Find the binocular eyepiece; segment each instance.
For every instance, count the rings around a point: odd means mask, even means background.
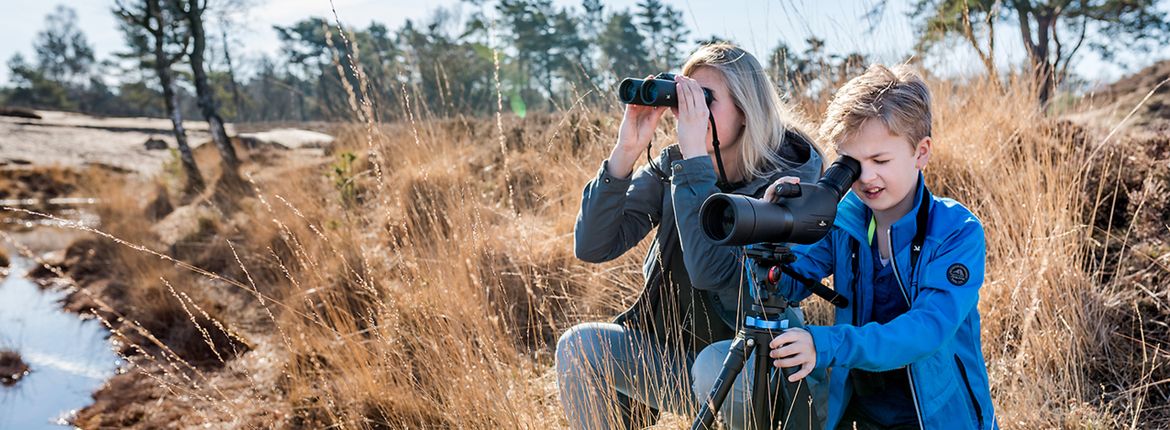
[[[674,74],[664,72],[657,75],[652,79],[624,78],[619,85],[618,92],[619,99],[622,103],[649,106],[663,106],[676,107],[678,103],[677,89]],[[702,88],[706,104],[710,105],[713,96],[708,88]]]
[[[700,221],[704,234],[719,245],[739,246],[757,243],[787,243],[810,244],[818,241],[832,228],[838,203],[861,173],[860,162],[848,156],[842,156],[833,163],[816,184],[783,184],[777,190],[778,201],[770,202],[741,195],[720,193],[712,195],[705,201],[700,210]]]

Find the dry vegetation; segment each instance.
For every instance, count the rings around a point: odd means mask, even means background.
[[[96,314],[110,326],[133,367],[112,379],[75,421],[80,427],[154,428],[179,421],[184,426],[284,428],[544,428],[564,426],[550,365],[556,337],[575,322],[609,319],[636,296],[646,242],[611,264],[589,265],[573,259],[570,242],[581,189],[609,152],[620,116],[616,112],[579,108],[562,114],[484,119],[433,119],[416,106],[412,121],[392,124],[360,123],[338,129],[340,139],[323,159],[268,148],[251,150],[244,170],[251,181],[246,190],[211,189],[199,196],[178,197],[177,173],[148,182],[110,178],[87,182],[85,190],[100,197],[101,234],[74,244],[64,258],[49,265],[71,280],[58,282],[74,290],[71,308]],[[1170,425],[1168,298],[1170,141],[1132,139],[1038,115],[1026,86],[1012,82],[1003,96],[987,82],[934,81],[936,146],[927,181],[936,193],[961,200],[984,221],[988,237],[988,276],[980,300],[984,346],[1000,425],[1010,428],[1160,427]],[[825,322],[825,305],[813,304],[812,318]],[[822,104],[805,102],[805,114],[815,119]],[[214,155],[203,145],[201,166],[214,165]],[[672,131],[655,140],[670,142]]]
[[[29,373],[29,367],[18,352],[8,349],[0,349],[0,386],[8,387],[16,384]]]

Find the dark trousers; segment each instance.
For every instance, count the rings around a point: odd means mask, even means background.
[[[850,405],[846,410],[836,429],[837,430],[918,430],[918,425],[904,425],[887,427],[875,422],[860,412]]]

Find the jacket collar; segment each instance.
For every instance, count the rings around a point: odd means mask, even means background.
[[[807,157],[802,164],[780,169],[769,169],[774,173],[770,175],[756,178],[743,184],[734,191],[739,194],[762,196],[764,187],[768,186],[778,179],[785,176],[793,176],[801,178],[802,182],[807,181],[813,183],[820,178],[824,169],[824,159],[818,148],[802,134],[790,130],[785,133],[785,141],[783,150],[787,151],[786,156],[794,157],[807,151]],[[790,145],[801,145],[805,147],[798,150],[789,148]]]
[[[851,235],[862,244],[868,244],[868,227],[872,212],[851,189],[839,204],[834,225]],[[917,232],[917,214],[922,209],[923,193],[927,195],[927,206],[932,199],[930,192],[925,185],[924,175],[920,172],[914,197],[914,205],[911,210],[896,221],[892,226],[894,242],[892,248],[896,250],[908,246]],[[877,232],[877,234],[885,234],[885,232]]]
[[[764,188],[783,176],[794,176],[799,177],[804,181],[811,179],[813,183],[820,177],[824,169],[824,159],[823,155],[813,142],[802,134],[788,129],[785,134],[785,144],[780,150],[790,152],[784,155],[793,156],[807,152],[807,157],[803,164],[779,169],[766,169],[773,172],[770,176],[758,177],[746,182],[736,183],[737,187],[731,190],[720,190],[720,191],[752,196],[762,196]],[[682,159],[681,149],[677,143],[665,148],[664,159],[660,164],[670,166],[673,161]],[[790,144],[802,145],[805,147],[798,150],[789,147]],[[669,182],[668,178],[663,180]]]

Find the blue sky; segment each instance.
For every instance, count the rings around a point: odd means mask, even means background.
[[[872,33],[867,30],[873,25],[863,17],[878,0],[824,1],[798,0],[664,0],[683,12],[692,37],[728,36],[762,58],[781,40],[798,49],[802,49],[806,38],[814,35],[826,40],[826,48],[833,53],[861,52],[880,62],[898,62],[910,54],[914,39],[912,22],[906,16],[910,0],[890,0],[885,14]],[[0,85],[8,82],[7,60],[18,51],[32,58],[32,41],[44,25],[44,17],[58,4],[67,4],[77,10],[82,30],[94,47],[99,59],[108,58],[124,45],[110,10],[114,0],[36,1],[0,0],[0,62]],[[236,52],[245,62],[263,53],[275,54],[279,45],[272,25],[288,25],[310,16],[331,16],[329,0],[251,0],[257,4],[234,30],[241,40]],[[475,7],[456,0],[411,1],[395,0],[333,0],[342,23],[363,27],[376,20],[396,29],[407,19],[426,20],[437,7],[455,8],[466,15]],[[1159,52],[1139,56],[1121,55],[1119,59],[1130,67],[1104,62],[1086,48],[1074,68],[1078,73],[1094,81],[1110,81],[1157,60],[1170,58],[1170,47],[1165,47]],[[967,46],[959,44],[941,54],[927,56],[928,66],[945,74],[979,72],[983,68]],[[1000,23],[997,33],[997,60],[1003,66],[1022,64],[1024,57],[1018,32],[1012,24]],[[605,2],[608,11],[632,8],[638,0],[614,0]],[[579,8],[579,0],[553,0],[557,6]]]

